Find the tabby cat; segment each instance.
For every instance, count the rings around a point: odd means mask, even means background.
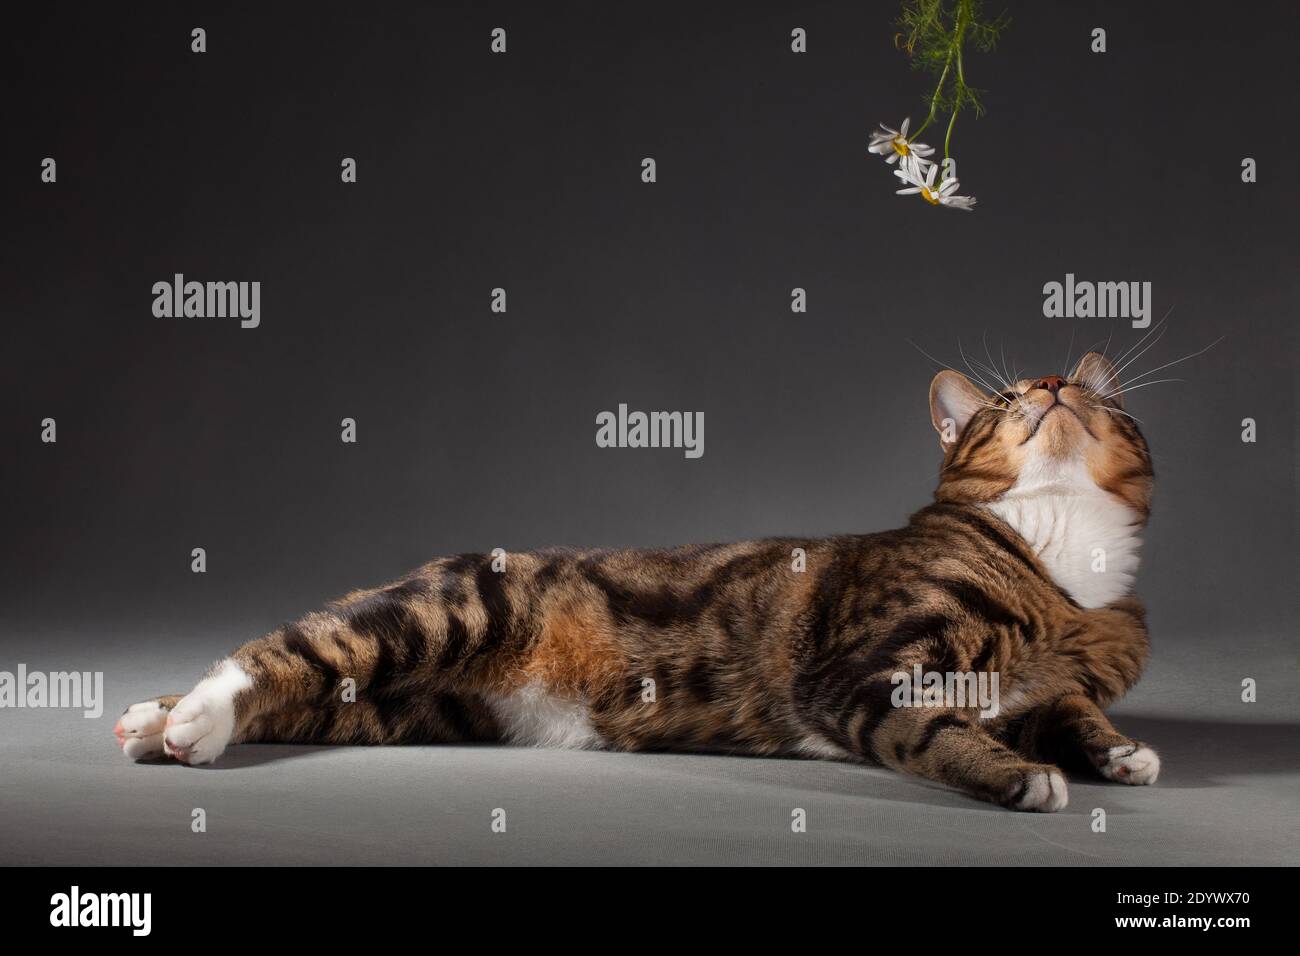
[[[232,741],[386,744],[503,740],[522,744],[631,750],[724,750],[763,755],[802,755],[877,762],[1019,810],[1056,811],[1066,806],[1065,767],[1129,784],[1154,783],[1160,762],[1151,748],[1116,731],[1101,709],[1136,683],[1149,649],[1142,606],[1129,595],[1154,476],[1146,442],[1119,400],[1115,368],[1101,354],[1089,352],[1069,376],[1022,380],[1001,393],[986,392],[955,371],[939,372],[930,388],[931,416],[945,454],[935,499],[899,530],[818,540],[780,539],[657,550],[540,551],[499,556],[469,554],[435,560],[393,584],[352,594],[244,646],[214,668],[188,695],[163,697],[130,706],[114,730],[127,757],[170,757],[187,764],[212,763]],[[942,698],[900,707],[898,676],[922,672],[999,675],[999,707],[993,716],[973,702]]]

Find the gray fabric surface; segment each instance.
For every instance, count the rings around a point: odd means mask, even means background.
[[[161,640],[101,636],[91,666],[105,671],[107,706],[98,721],[68,711],[0,710],[0,852],[8,864],[937,864],[1098,865],[1289,864],[1297,857],[1299,815],[1294,658],[1259,641],[1185,643],[1157,657],[1145,680],[1114,713],[1121,729],[1158,747],[1165,764],[1156,786],[1136,789],[1089,779],[1071,779],[1069,808],[1055,815],[1015,814],[879,768],[820,761],[667,754],[576,753],[487,746],[340,748],[257,745],[235,747],[209,769],[127,762],[117,750],[110,728],[123,706],[156,693],[185,690],[211,659]],[[78,639],[67,634],[60,640],[19,639],[10,658],[53,670],[70,656],[56,647]],[[1260,681],[1260,703],[1239,703],[1239,674]],[[200,806],[207,813],[207,833],[191,833],[191,811]],[[506,810],[507,831],[493,834],[490,815],[496,807]],[[792,809],[807,811],[807,833],[791,832]],[[1106,833],[1091,831],[1092,809],[1107,811]],[[214,652],[230,641],[213,637]]]

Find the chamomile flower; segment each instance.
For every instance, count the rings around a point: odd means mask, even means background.
[[[931,162],[927,169],[914,161],[904,161],[894,174],[910,185],[896,191],[898,195],[918,194],[932,205],[940,205],[970,211],[976,203],[975,198],[955,195],[960,183],[955,179],[943,179],[936,188],[935,181],[939,166]]]
[[[950,208],[955,208],[970,211],[977,203],[976,197],[971,196],[941,195],[940,200],[941,204]],[[956,181],[951,181],[955,190],[957,185]]]
[[[925,158],[934,153],[934,148],[923,143],[913,143],[906,138],[911,118],[906,118],[897,131],[880,123],[882,131],[872,131],[869,152],[884,156],[887,163],[892,164],[901,158],[905,159],[911,158],[924,166],[933,162]]]

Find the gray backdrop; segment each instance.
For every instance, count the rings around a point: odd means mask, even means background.
[[[981,201],[970,215],[891,195],[897,183],[865,144],[876,122],[921,121],[927,83],[892,46],[894,2],[781,4],[458,4],[61,8],[5,33],[5,60],[19,70],[3,154],[5,373],[0,668],[105,670],[107,716],[0,709],[0,834],[17,862],[315,861],[1284,862],[1295,850],[1296,219],[1293,4],[1252,4],[1245,25],[1222,3],[1006,3],[1014,22],[997,53],[969,57],[968,81],[987,90],[988,116],[959,118],[953,142],[963,188]],[[939,455],[925,400],[936,358],[960,366],[959,345],[1034,374],[1065,371],[1066,353],[1108,340],[1121,352],[1141,335],[1124,320],[1044,318],[1042,285],[1078,279],[1149,281],[1168,334],[1129,371],[1150,369],[1224,339],[1129,398],[1157,458],[1157,496],[1140,579],[1156,646],[1149,676],[1120,709],[1167,757],[1161,784],[1141,793],[1079,781],[1061,819],[1025,821],[879,770],[804,762],[528,753],[494,748],[420,748],[379,752],[267,747],[231,752],[227,773],[126,765],[108,733],[118,711],[141,696],[187,690],[205,666],[241,642],[354,587],[380,583],[439,553],[562,544],[623,546],[874,530],[898,525],[932,494]],[[618,406],[704,412],[705,454],[595,447],[595,415]],[[243,331],[236,319],[154,318],[152,284],[179,272],[197,280],[260,280],[261,327]],[[514,843],[491,842],[483,815],[509,799],[529,823]],[[1101,804],[1142,821],[1122,836],[1090,834],[1087,812]],[[789,844],[789,807],[826,804],[802,844]],[[224,821],[201,837],[188,832],[193,805]],[[508,54],[488,52],[494,26],[508,29]],[[358,159],[358,183],[340,183],[342,157]],[[191,27],[207,29],[208,53],[190,53]],[[1258,680],[1259,703],[1239,702],[1242,678]],[[357,444],[339,442],[341,418],[357,419]],[[207,549],[208,573],[190,573],[191,548]],[[793,27],[808,30],[808,54],[790,53]],[[808,313],[790,312],[791,288],[807,289]],[[58,183],[39,181],[44,156],[57,158]],[[57,419],[58,444],[40,443],[43,418]],[[489,311],[492,288],[507,289],[508,312]],[[1088,50],[1095,26],[1107,29],[1107,53]],[[1259,182],[1240,181],[1245,156],[1258,160]],[[640,182],[645,156],[657,159],[658,183]],[[1257,421],[1258,441],[1240,441],[1245,417]],[[142,787],[164,813],[140,813]]]

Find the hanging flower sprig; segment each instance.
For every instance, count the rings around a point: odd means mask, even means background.
[[[963,49],[968,43],[985,52],[991,51],[1010,20],[1003,14],[990,19],[984,16],[982,0],[904,0],[895,42],[911,58],[914,69],[928,71],[934,79],[934,89],[927,97],[928,113],[914,133],[909,134],[910,119],[905,119],[898,129],[885,126],[872,134],[868,152],[884,157],[889,164],[899,163],[895,174],[908,185],[897,193],[918,195],[931,204],[970,210],[975,204],[976,198],[957,196],[956,164],[951,155],[951,141],[958,114],[969,107],[977,117],[983,115],[981,91],[967,84],[964,70]],[[931,159],[935,148],[917,140],[936,118],[948,114],[941,167]],[[940,170],[939,183],[935,185],[936,168]]]

